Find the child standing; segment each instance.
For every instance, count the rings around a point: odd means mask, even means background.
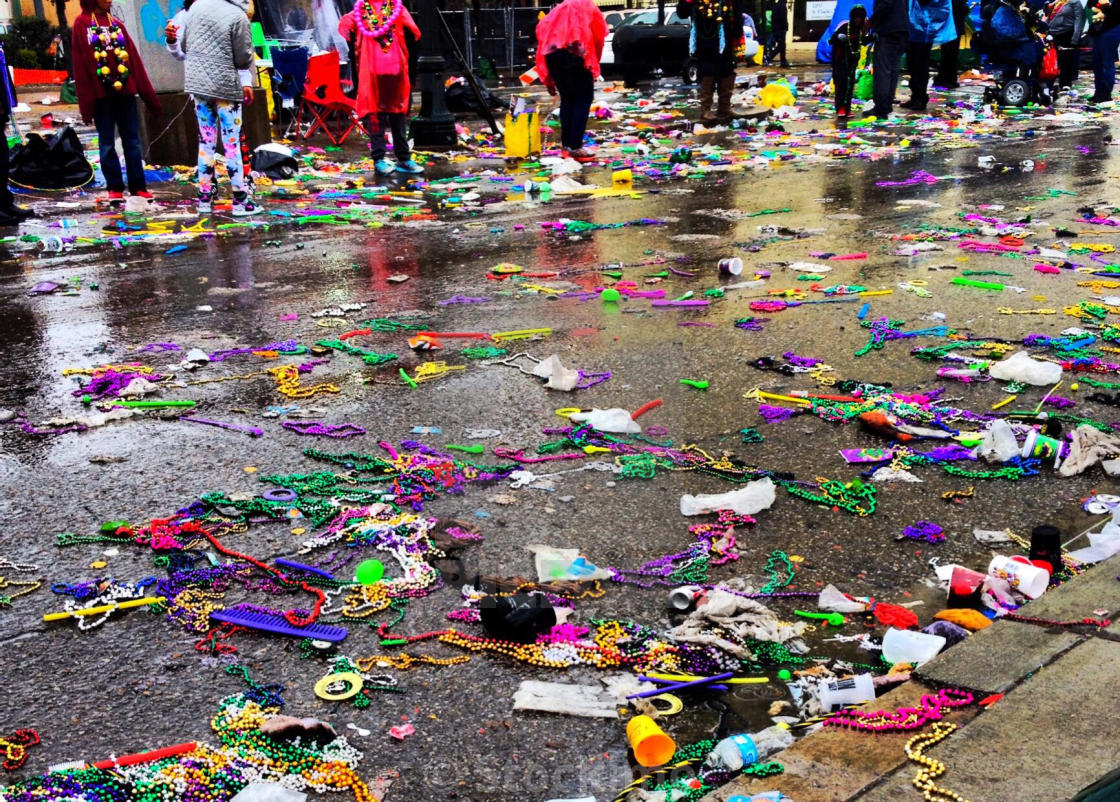
[[[244,177],[240,144],[242,105],[252,103],[252,87],[242,85],[238,72],[252,67],[253,53],[248,16],[249,0],[196,0],[188,12],[183,28],[178,37],[181,49],[185,56],[185,76],[184,89],[192,95],[195,103],[199,129],[198,179],[199,185],[198,214],[211,214],[216,176],[216,146],[219,128],[222,136],[224,157],[233,191],[233,216],[238,217],[259,213],[260,209],[248,195]]]
[[[339,19],[338,32],[354,45],[351,49],[351,59],[355,61],[358,78],[356,113],[366,129],[377,174],[389,174],[395,171],[410,174],[422,174],[423,168],[412,159],[408,142],[407,119],[411,98],[408,63],[409,59],[406,31],[418,40],[421,32],[400,0],[357,0],[353,10]],[[392,131],[393,148],[396,164],[387,160],[386,128]]]
[[[115,144],[118,131],[123,145],[129,192],[133,196],[148,200],[152,198],[146,187],[139,131],[138,94],[156,117],[161,114],[160,102],[146,74],[143,63],[123,23],[110,13],[112,0],[81,0],[82,13],[76,18],[72,28],[73,71],[81,118],[87,124],[94,123],[98,132],[101,169],[106,181],[111,206],[121,206],[124,201],[125,182]]]
[[[857,4],[851,8],[848,20],[839,24],[834,31],[829,41],[832,49],[833,80],[835,95],[835,107],[838,118],[845,118],[849,116],[855,82],[855,76],[863,47],[870,43],[867,31],[867,14],[864,5]]]
[[[189,9],[196,0],[185,0],[182,8],[169,20],[165,29],[165,42],[168,52],[177,60],[181,62],[185,61],[186,57],[182,51],[178,37],[178,33],[184,25]],[[252,194],[252,181],[248,147],[243,128],[240,133],[240,148],[242,159],[242,169],[246,186],[246,191]],[[237,71],[243,88],[253,86],[252,70],[246,69]]]

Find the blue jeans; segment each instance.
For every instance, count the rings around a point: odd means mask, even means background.
[[[1095,35],[1093,39],[1091,55],[1094,74],[1094,97],[1100,101],[1110,99],[1115,82],[1117,53],[1120,46],[1120,26],[1116,26]]]
[[[139,132],[139,114],[136,96],[115,96],[95,100],[94,119],[99,139],[101,168],[109,191],[123,191],[125,187],[120,161],[115,146],[116,135],[119,130],[124,151],[129,191],[134,194],[146,190],[146,186]]]

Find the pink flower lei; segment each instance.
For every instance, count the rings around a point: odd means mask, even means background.
[[[401,0],[385,0],[379,4],[376,0],[357,0],[354,7],[354,15],[357,26],[364,36],[379,38],[391,32],[403,8]],[[392,8],[387,17],[383,15]],[[381,7],[375,10],[375,4]]]

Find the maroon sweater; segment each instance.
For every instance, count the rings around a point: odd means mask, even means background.
[[[81,13],[74,22],[72,29],[72,48],[73,72],[81,117],[86,124],[92,120],[95,101],[111,96],[133,96],[139,94],[153,114],[160,115],[161,105],[146,73],[143,63],[127,30],[119,19],[113,19],[121,28],[126,41],[125,48],[128,54],[129,76],[120,92],[113,91],[105,86],[95,73],[96,67],[93,50],[88,40],[89,27],[106,22],[109,15],[97,14],[97,23],[89,13]],[[117,67],[116,57],[110,49],[107,62],[110,69],[115,75]]]

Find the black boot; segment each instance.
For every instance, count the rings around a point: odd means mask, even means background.
[[[14,217],[20,220],[36,216],[35,212],[29,208],[20,206],[13,202],[7,206],[0,206],[0,212],[7,216]]]

